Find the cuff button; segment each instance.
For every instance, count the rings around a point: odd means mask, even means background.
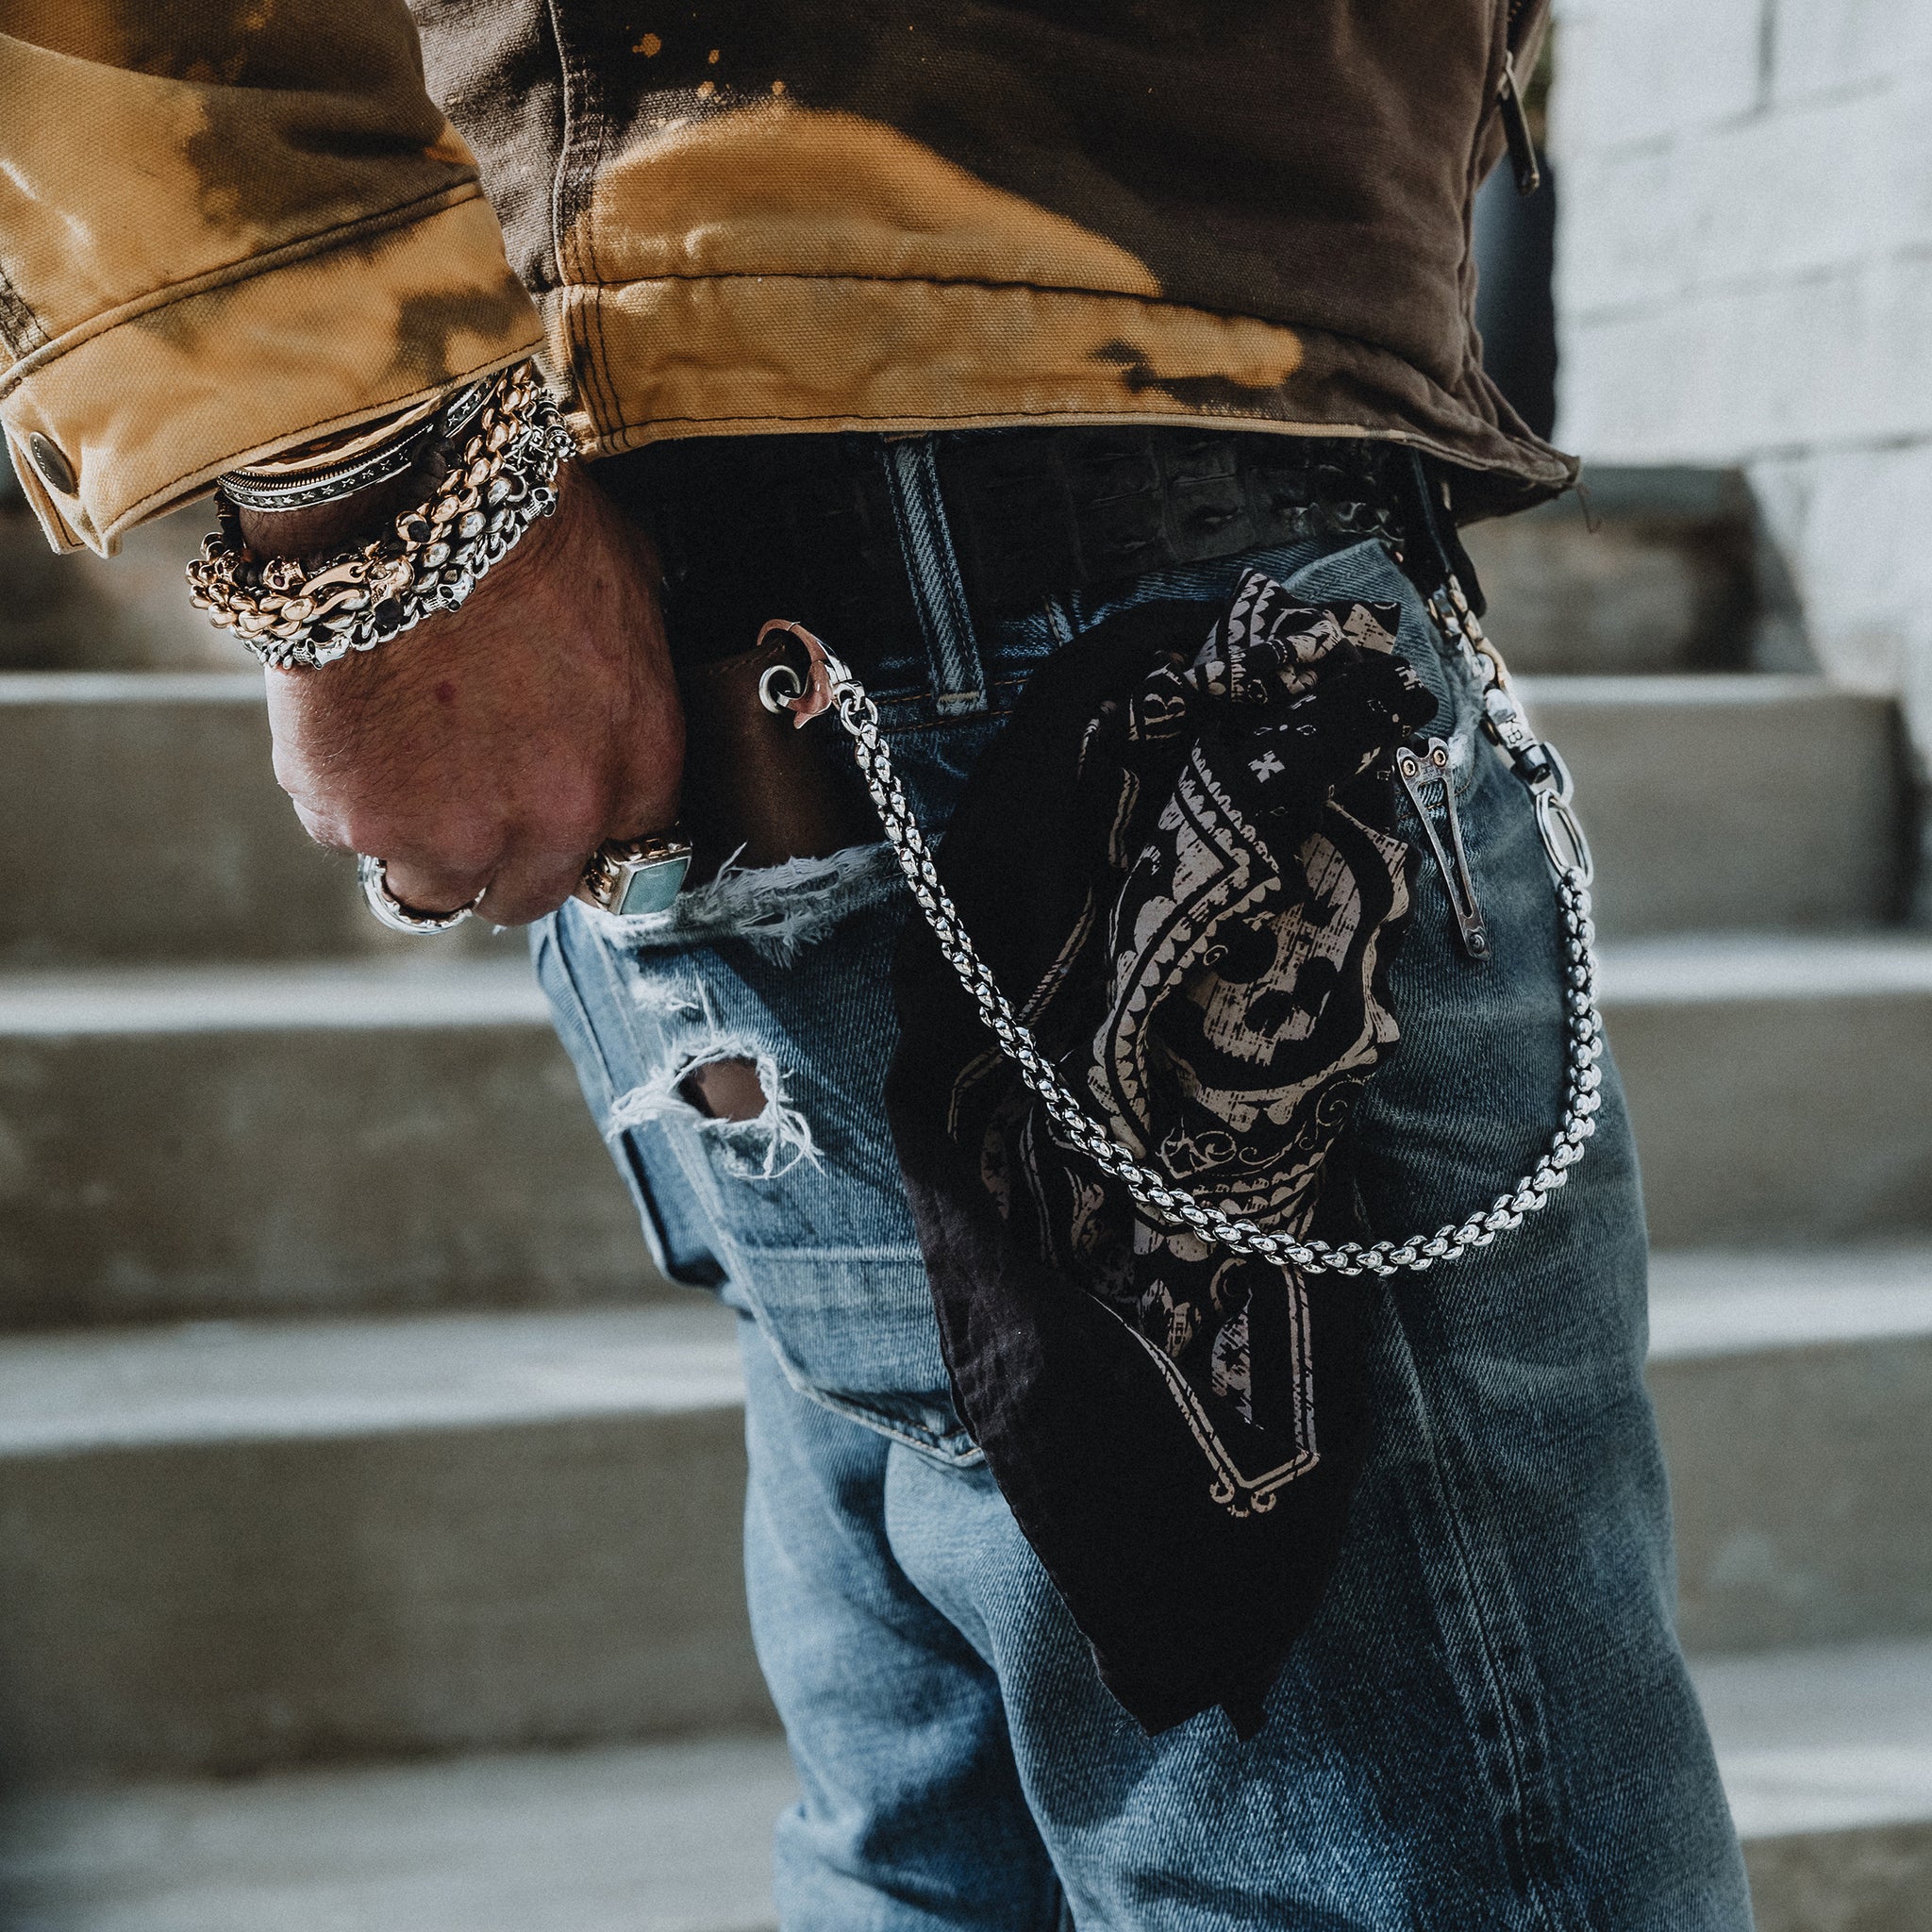
[[[28,454],[39,475],[50,489],[62,495],[73,495],[76,489],[76,478],[72,465],[59,448],[42,433],[35,432],[28,438]]]

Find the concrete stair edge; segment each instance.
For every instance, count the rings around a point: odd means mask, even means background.
[[[1744,1849],[1758,1932],[1927,1932],[1932,1926],[1932,1641],[1791,1650],[1745,1657],[1703,1659],[1692,1664]]]
[[[765,1932],[776,1924],[771,1897],[771,1825],[796,1790],[783,1740],[770,1735],[719,1735],[706,1740],[284,1773],[244,1783],[180,1782],[35,1797],[0,1821],[0,1911],[9,1899],[38,1932]]]
[[[1827,933],[1708,932],[1613,941],[1599,946],[1600,999],[1607,1011],[1621,1007],[1740,1001],[1854,1001],[1868,997],[1932,996],[1932,932],[1877,929]]]
[[[15,890],[0,903],[0,960],[25,968],[148,957],[296,958],[392,955],[411,943],[375,925],[359,904],[346,862],[309,845],[272,779],[259,679],[251,674],[0,674],[0,813],[36,835],[14,855]],[[1580,808],[1602,860],[1598,908],[1605,930],[1641,933],[1714,925],[1821,927],[1890,919],[1903,905],[1905,766],[1894,705],[1806,675],[1525,677],[1531,710],[1577,772]],[[134,825],[91,774],[113,769],[151,808]],[[440,944],[443,953],[492,943],[474,923]],[[103,876],[98,855],[112,848],[121,866]]]
[[[210,704],[265,708],[264,674],[252,670],[113,670],[0,671],[0,708],[116,704],[126,705]]]
[[[1677,1559],[1679,1632],[1692,1653],[1757,1652],[1800,1644],[1932,1634],[1932,1247],[1922,1244],[1832,1253],[1677,1254],[1654,1257],[1649,1381],[1670,1469]]]
[[[733,1311],[688,1291],[663,1304],[553,1311],[524,1309],[186,1323],[0,1336],[0,1459],[234,1442],[300,1441],[563,1422],[626,1414],[678,1415],[742,1407],[742,1380]]]
[[[1827,1346],[1932,1335],[1932,1244],[1912,1243],[1833,1250],[1667,1251],[1652,1255],[1650,1276],[1650,1360],[1656,1363],[1755,1353],[1769,1349]]]
[[[279,960],[234,964],[186,963],[0,972],[0,1038],[58,1039],[180,1032],[298,1031],[398,1027],[549,1026],[548,1008],[522,944],[506,958],[417,958]]]
[[[42,1783],[209,1773],[231,1775],[301,1763],[620,1740],[772,1721],[748,1639],[739,1545],[745,1452],[733,1315],[693,1299],[689,1307],[571,1314],[220,1324],[7,1340],[0,1349],[0,1724],[12,1771]]]
[[[1602,954],[1602,999],[1611,1045],[1622,1072],[1641,1154],[1652,1237],[1659,1248],[1815,1245],[1921,1236],[1932,1231],[1932,1113],[1923,1097],[1932,1087],[1932,934],[1869,933],[1843,935],[1710,935],[1606,945]]]
[[[1741,1836],[1761,1838],[1903,1823],[1932,1824],[1932,1637],[1851,1645],[1809,1646],[1755,1655],[1693,1658],[1692,1674],[1710,1726]]]
[[[406,1924],[411,1932],[764,1932],[775,1923],[769,1893],[770,1824],[796,1790],[780,1740],[721,1735],[705,1740],[283,1773],[241,1785],[188,1781],[35,1796],[0,1821],[0,1891],[41,1932],[355,1932]],[[1746,1854],[1760,1932],[1924,1931],[1932,1862],[1932,1641],[1704,1661],[1694,1672]]]

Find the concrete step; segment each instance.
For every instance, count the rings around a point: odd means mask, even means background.
[[[400,958],[425,942],[383,929],[363,907],[351,860],[311,843],[273,776],[261,673],[249,669],[229,675],[152,672],[0,675],[0,822],[8,832],[0,858],[0,968],[122,961],[220,960],[342,955]],[[442,956],[514,951],[522,942],[473,920],[437,944]]]
[[[615,1311],[302,1323],[220,1324],[0,1341],[0,1723],[10,1775],[42,1782],[252,1772],[337,1760],[614,1741],[771,1721],[750,1646],[741,1586],[742,1423],[734,1316],[696,1297],[675,1306]]]
[[[1902,933],[1809,937],[1726,936],[1624,942],[1603,952],[1604,1006],[1612,1045],[1624,1076],[1642,1157],[1648,1215],[1656,1245],[1768,1247],[1868,1241],[1932,1233],[1932,936]]]
[[[0,1247],[0,1319],[6,1325],[635,1298],[656,1291],[629,1201],[602,1148],[525,964],[417,958],[389,965],[115,970],[0,978],[0,1196],[10,1237]],[[1642,1142],[1652,1226],[1659,1246],[1820,1244],[1932,1230],[1932,940],[1871,937],[1651,941],[1606,950],[1606,1008]]]
[[[0,1251],[0,1297],[12,1324],[201,1315],[598,1300],[654,1291],[631,1207],[597,1140],[525,963],[425,959],[296,967],[120,969],[0,979],[0,1192],[14,1236]],[[1904,934],[1824,939],[1750,937],[1629,943],[1605,951],[1605,1005],[1643,1148],[1651,1224],[1659,1246],[1822,1244],[1932,1230],[1932,940]]]
[[[764,1932],[775,1927],[770,1872],[772,1824],[794,1794],[790,1759],[777,1737],[744,1736],[577,1752],[476,1757],[434,1763],[300,1772],[241,1784],[178,1783],[29,1801],[0,1830],[0,1901],[11,1900],[20,1932]]]
[[[1860,925],[1891,918],[1903,907],[1908,859],[1905,742],[1891,700],[1838,689],[1814,676],[1717,675],[1546,677],[1522,680],[1524,699],[1539,729],[1558,746],[1576,777],[1578,806],[1596,854],[1598,921],[1607,935]]]
[[[1671,1475],[1679,1575],[1678,1628],[1693,1652],[1733,1652],[1932,1632],[1932,1246],[1830,1253],[1664,1254],[1653,1258],[1651,1380]]]
[[[1773,543],[1766,540],[1747,480],[1738,470],[1609,465],[1587,464],[1583,491],[1523,514],[1468,527],[1463,534],[1491,606],[1486,625],[1513,667],[1524,672],[1635,674],[1746,667],[1783,671],[1809,667],[1798,600]]]
[[[1757,1932],[1932,1932],[1932,1643],[1924,1642],[1780,1652],[1762,1657],[1706,1661],[1694,1668],[1749,1870]]]
[[[0,1321],[8,1325],[637,1299],[658,1292],[629,1199],[594,1130],[525,959],[468,963],[421,957],[405,962],[240,968],[120,969],[0,977]]]
[[[14,1757],[59,1774],[238,1772],[335,1757],[585,1741],[756,1717],[763,1708],[739,1602],[740,1384],[729,1315],[683,1299],[641,1309],[308,1322],[215,1323],[12,1338],[0,1343],[0,1724]],[[1932,1629],[1932,1248],[1864,1255],[1658,1257],[1652,1375],[1676,1498],[1684,1636],[1694,1649],[1729,1651]]]
[[[0,1849],[0,1887],[24,1932],[763,1932],[775,1924],[768,1886],[771,1823],[793,1796],[791,1771],[779,1740],[733,1737],[650,1746],[300,1772],[242,1783],[187,1782],[36,1798],[13,1809]],[[1696,1672],[1750,1873],[1758,1932],[1932,1932],[1932,1645],[1801,1652],[1705,1663]]]
[[[401,955],[415,941],[379,927],[362,906],[348,860],[312,846],[273,778],[259,674],[66,674],[0,676],[0,821],[12,828],[0,882],[0,966]],[[1599,856],[1601,924],[1611,934],[1866,924],[1890,916],[1900,901],[1905,864],[1902,746],[1891,704],[1798,675],[1525,679],[1531,711],[1575,768],[1581,807]],[[511,944],[473,921],[438,947],[444,955]]]

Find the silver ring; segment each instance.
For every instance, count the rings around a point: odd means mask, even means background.
[[[630,840],[608,840],[591,856],[574,896],[607,912],[626,916],[663,912],[673,904],[690,870],[694,848],[675,824],[669,831]]]
[[[387,886],[385,860],[366,855],[358,855],[358,877],[370,910],[380,923],[393,930],[418,936],[444,933],[471,916],[485,895],[482,891],[468,904],[447,914],[426,914],[413,910],[395,898]]]

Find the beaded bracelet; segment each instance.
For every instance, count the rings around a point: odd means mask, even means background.
[[[192,602],[219,627],[228,628],[271,669],[319,668],[353,651],[372,648],[439,611],[458,609],[480,579],[558,500],[555,479],[561,461],[576,453],[576,442],[530,363],[525,362],[496,376],[461,443],[441,431],[425,441],[415,468],[434,484],[425,503],[398,516],[390,534],[315,561],[255,556],[241,536],[239,512],[224,489],[217,490],[219,526],[187,568]]]

